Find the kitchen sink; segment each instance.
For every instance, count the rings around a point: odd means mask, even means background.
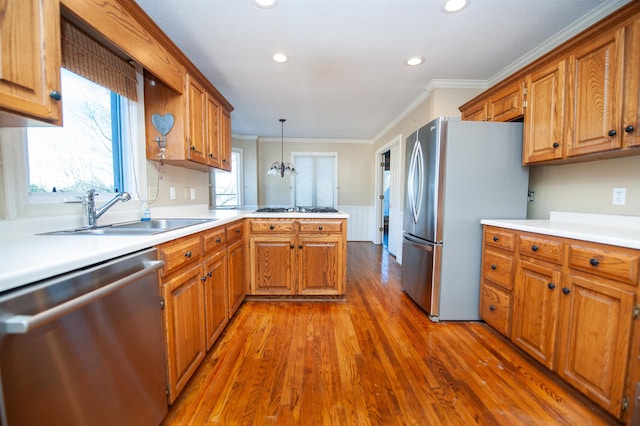
[[[79,228],[56,231],[46,233],[43,235],[151,235],[174,230],[189,226],[213,221],[218,219],[154,219],[147,221],[139,221],[127,222],[89,228]]]

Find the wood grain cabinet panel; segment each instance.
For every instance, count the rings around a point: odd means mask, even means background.
[[[296,293],[295,280],[295,235],[277,235],[251,235],[250,240],[251,266],[251,294],[283,294],[287,295]]]
[[[562,158],[564,154],[564,113],[566,60],[562,60],[527,75],[526,79],[527,97],[527,105],[525,109],[523,144],[523,164],[529,164],[542,161],[555,160]]]
[[[515,250],[517,239],[517,237],[512,233],[499,228],[495,228],[490,226],[485,226],[483,235],[484,245],[491,246],[497,248],[506,250],[512,252]]]
[[[510,337],[511,333],[511,302],[512,298],[510,293],[504,289],[489,282],[483,282],[480,297],[480,315],[483,320],[505,336]]]
[[[246,253],[245,255],[244,220],[240,220],[225,227],[225,233],[227,241],[228,273],[228,287],[227,291],[229,299],[228,308],[229,306],[229,318],[231,318],[243,301],[247,293],[247,289],[245,271]]]
[[[485,250],[482,262],[482,274],[483,278],[499,285],[511,291],[513,285],[513,281],[515,269],[515,261],[512,254],[504,255],[491,250]]]
[[[202,251],[202,247],[199,235],[196,235],[179,239],[161,245],[159,248],[159,258],[165,262],[164,266],[161,270],[161,276],[164,277],[169,275],[178,269],[189,263],[199,262]]]
[[[626,41],[625,64],[625,81],[622,130],[624,130],[623,143],[624,147],[640,147],[640,16],[628,28]]]
[[[617,418],[622,415],[624,389],[628,366],[634,295],[632,291],[612,286],[595,277],[589,278],[569,275],[566,280],[562,296],[562,335],[565,340],[559,347],[558,366],[558,374]]]
[[[211,94],[207,93],[206,98],[206,153],[207,151],[206,159],[207,165],[217,168],[221,168],[221,153],[223,149],[222,145],[221,118],[221,107],[219,102]]]
[[[341,236],[325,236],[301,235],[298,239],[299,272],[298,277],[299,288],[298,293],[309,295],[333,295],[342,294],[342,272],[346,266],[343,262],[343,242]]]
[[[490,121],[499,122],[504,122],[511,121],[523,115],[524,113],[524,82],[517,82],[511,85],[495,94],[490,97],[488,106]]]
[[[640,255],[637,251],[612,248],[608,247],[576,244],[569,245],[569,265],[572,269],[579,270],[592,274],[616,280],[627,284],[638,285],[638,274],[640,262]]]
[[[205,150],[207,146],[206,137],[206,119],[207,95],[203,86],[199,83],[191,76],[187,74],[187,95],[186,100],[187,104],[186,117],[188,131],[187,138],[187,156],[189,160],[202,164],[206,164],[207,162]]]
[[[555,369],[556,332],[558,321],[558,308],[561,283],[561,272],[556,269],[521,261],[519,263],[514,288],[514,303],[512,337],[514,343],[550,369]]]
[[[220,119],[220,167],[222,170],[231,171],[232,166],[231,159],[231,149],[232,145],[231,136],[231,120],[230,111],[225,108],[221,108]]]
[[[545,238],[540,236],[531,236],[519,235],[519,252],[521,256],[526,256],[560,265],[564,263],[564,246],[562,242]]]
[[[199,263],[177,273],[169,279],[162,281],[161,292],[165,307],[163,311],[168,379],[169,403],[173,403],[201,362],[206,353],[204,297],[204,287],[202,279],[202,267]]]
[[[205,325],[206,339],[206,350],[210,349],[224,329],[229,319],[229,302],[227,280],[227,255],[226,250],[220,250],[209,259],[205,261],[204,268],[205,273],[204,288]]]
[[[61,103],[54,92],[61,96],[60,69],[61,60],[60,39],[60,12],[58,0],[10,0],[2,2],[0,10],[0,109],[11,114],[0,114],[0,126],[20,126],[31,123],[21,117],[24,116],[49,123],[60,124],[62,118]]]
[[[467,121],[489,121],[488,104],[486,100],[482,100],[482,101],[472,104],[464,108],[461,108],[462,116],[462,120]]]
[[[621,110],[623,95],[623,67],[625,27],[606,32],[595,39],[573,51],[569,57],[567,110],[572,114],[568,118],[566,155],[570,157],[622,148]]]

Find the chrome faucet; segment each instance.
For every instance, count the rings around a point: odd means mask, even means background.
[[[100,217],[111,207],[118,201],[126,202],[130,200],[131,198],[130,194],[126,192],[119,193],[113,198],[97,209],[95,206],[95,189],[89,189],[84,195],[82,200],[83,206],[83,224],[87,227],[92,228],[96,227],[98,218]]]

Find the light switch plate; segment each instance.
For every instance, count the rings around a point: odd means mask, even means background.
[[[613,191],[613,197],[612,204],[615,205],[625,205],[626,199],[626,188],[614,188]]]

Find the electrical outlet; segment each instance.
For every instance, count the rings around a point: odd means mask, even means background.
[[[176,198],[176,191],[175,187],[170,187],[169,190],[169,195],[171,200],[175,200]]]
[[[613,197],[612,204],[615,205],[625,205],[626,199],[626,188],[614,188],[613,191]]]
[[[147,198],[150,200],[156,200],[158,195],[157,187],[152,186],[148,186],[148,191]]]

